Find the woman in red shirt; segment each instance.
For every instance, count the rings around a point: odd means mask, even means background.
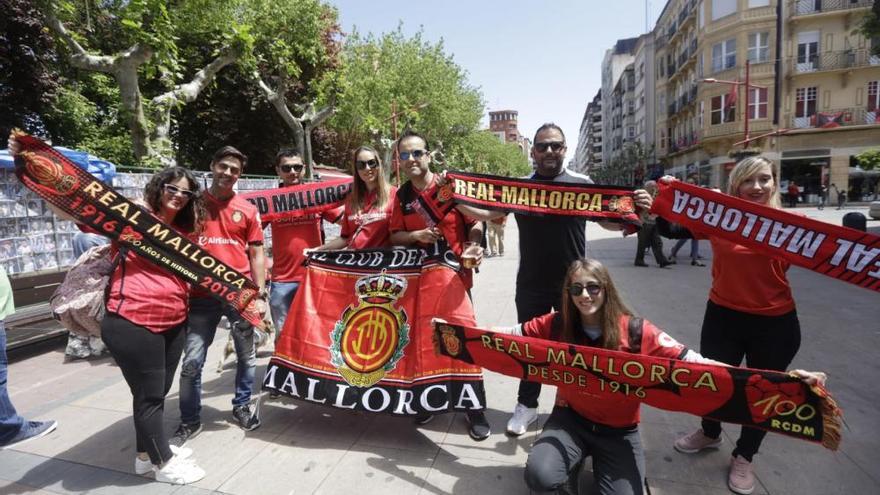
[[[645,477],[644,456],[638,427],[640,402],[630,397],[598,400],[562,386],[557,391],[556,404],[542,432],[534,444],[527,460],[525,479],[531,490],[542,492],[555,490],[559,493],[578,493],[577,482],[584,459],[592,455],[594,476],[599,494],[643,494]],[[597,260],[583,259],[571,263],[565,278],[561,312],[540,316],[503,332],[570,343],[695,362],[721,364],[706,359],[677,342],[647,320],[633,319],[633,313],[622,300],[606,268]]]
[[[185,281],[129,250],[118,251],[118,244],[113,242],[114,256],[122,256],[110,280],[106,314],[101,323],[102,338],[118,364],[133,395],[133,418],[135,426],[137,453],[135,464],[135,473],[145,475],[154,471],[156,480],[176,484],[192,483],[204,477],[206,473],[192,462],[190,449],[170,447],[164,428],[163,414],[165,397],[169,390],[183,350],[190,286]],[[143,206],[154,216],[184,233],[197,235],[205,215],[198,182],[190,171],[180,167],[171,167],[156,173],[146,185]]]
[[[789,263],[717,237],[710,237],[713,251],[712,283],[701,332],[700,352],[705,356],[738,367],[745,357],[746,366],[750,368],[785,371],[799,349],[801,337],[799,321],[786,274]],[[760,156],[742,159],[731,171],[727,193],[733,196],[773,208],[782,209],[777,179],[772,161]],[[732,456],[728,481],[729,488],[736,493],[749,494],[754,490],[755,478],[752,469],[752,460],[766,434],[765,430],[743,427]],[[674,448],[682,453],[695,453],[708,448],[718,448],[722,442],[720,422],[704,418],[700,429],[675,441]]]
[[[347,199],[341,226],[341,235],[318,248],[318,250],[361,249],[390,247],[389,224],[395,201],[393,201],[397,188],[389,184],[386,178],[386,171],[376,150],[368,146],[361,146],[354,152],[352,170],[354,177],[353,187]]]

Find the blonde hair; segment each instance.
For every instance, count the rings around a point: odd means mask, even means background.
[[[379,209],[384,209],[390,198],[390,186],[385,176],[384,165],[377,151],[373,148],[369,146],[361,146],[354,151],[351,168],[352,174],[354,178],[352,190],[348,197],[349,208],[354,212],[359,212],[363,211],[365,198],[368,192],[366,184],[359,176],[357,168],[357,157],[363,151],[371,152],[379,165],[377,177],[377,199],[375,207]]]
[[[574,277],[578,272],[583,271],[597,280],[604,290],[604,302],[599,311],[602,347],[606,349],[617,350],[620,344],[620,320],[623,315],[633,315],[632,311],[626,304],[616,288],[606,267],[598,261],[593,259],[579,259],[570,264],[564,280],[561,309],[562,317],[562,341],[574,343],[574,336],[581,331],[581,325],[580,312],[575,306],[571,296],[567,291]]]
[[[741,159],[732,170],[729,177],[727,192],[731,196],[739,197],[738,189],[744,181],[758,173],[763,166],[769,166],[773,180],[773,188],[768,205],[777,209],[782,209],[781,201],[779,195],[779,183],[774,164],[771,160],[761,155],[757,155]]]

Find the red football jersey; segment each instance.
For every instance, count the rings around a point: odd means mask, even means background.
[[[376,204],[377,194],[373,192],[368,194],[364,199],[364,211],[352,212],[348,202],[346,202],[344,215],[341,224],[341,237],[348,239],[348,249],[361,249],[390,247],[390,223],[396,201],[397,188],[392,186],[389,191],[389,199],[384,208],[378,208]]]
[[[304,273],[301,268],[304,260],[303,250],[307,248],[313,248],[323,244],[322,219],[335,223],[342,214],[343,208],[339,207],[324,212],[320,215],[314,214],[302,217],[277,220],[271,223],[273,250],[272,280],[280,282],[300,282]]]

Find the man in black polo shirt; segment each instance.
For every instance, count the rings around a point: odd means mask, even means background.
[[[573,261],[586,257],[585,217],[570,216],[534,216],[515,214],[519,232],[520,261],[517,275],[515,300],[518,322],[522,323],[554,310],[561,310],[561,284],[569,266]],[[562,129],[554,123],[544,123],[535,133],[531,154],[535,169],[529,180],[581,184],[593,184],[592,180],[586,176],[567,169],[563,165],[567,147]],[[520,381],[517,403],[513,415],[507,425],[507,433],[516,436],[522,435],[537,418],[537,409],[541,383]],[[458,204],[458,209],[475,219],[488,220],[505,215],[505,212],[483,210]],[[636,190],[634,203],[641,208],[650,208],[652,198],[643,190]],[[607,230],[620,230],[619,223],[599,222]]]

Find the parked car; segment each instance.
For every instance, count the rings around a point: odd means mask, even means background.
[[[873,219],[880,220],[880,201],[874,201],[870,203],[868,215]]]

